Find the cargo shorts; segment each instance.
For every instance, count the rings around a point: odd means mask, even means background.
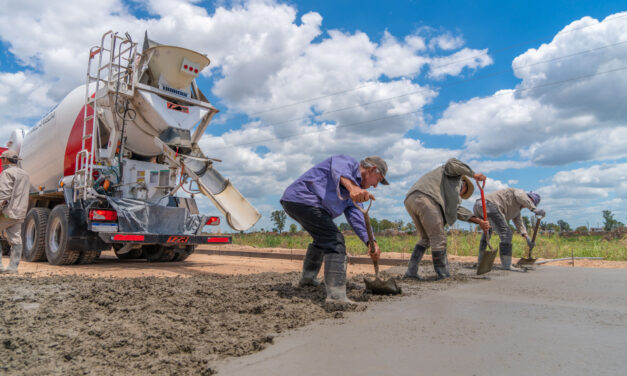
[[[417,244],[425,248],[432,247],[432,250],[439,251],[446,250],[446,234],[444,224],[444,219],[440,205],[435,202],[435,200],[419,191],[416,191],[409,195],[404,202],[406,209],[412,218],[416,226],[417,231],[421,238]]]
[[[10,245],[22,244],[21,231],[23,220],[20,220],[8,218],[3,215],[0,215],[0,235],[6,239]]]

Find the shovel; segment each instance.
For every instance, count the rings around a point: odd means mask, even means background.
[[[481,275],[487,273],[492,270],[495,258],[497,252],[492,247],[490,244],[490,231],[485,231],[486,240],[489,250],[485,250],[483,257],[481,261],[478,265],[477,271],[476,275]],[[477,180],[477,185],[479,188],[481,195],[482,206],[483,212],[483,219],[488,221],[487,214],[484,191],[485,179],[481,184]]]
[[[532,258],[532,251],[533,247],[529,247],[528,255],[527,258],[521,258],[517,263],[518,266],[525,265],[533,265],[537,259],[538,258]],[[542,217],[536,215],[536,222],[533,235],[532,238],[532,242],[536,243],[535,242],[537,234]]]
[[[364,282],[366,286],[366,290],[376,295],[393,295],[400,294],[401,290],[397,285],[394,279],[381,280],[379,277],[379,268],[378,261],[373,261],[375,272],[375,280],[364,278]],[[374,253],[374,238],[371,227],[368,212],[372,204],[371,200],[366,210],[357,205],[355,205],[363,214],[368,235],[370,254]]]

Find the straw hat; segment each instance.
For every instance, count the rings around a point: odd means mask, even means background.
[[[462,196],[461,194],[462,199],[467,199],[471,197],[474,191],[474,185],[470,179],[467,176],[463,175],[462,174],[462,179],[466,184],[467,188],[465,193]]]

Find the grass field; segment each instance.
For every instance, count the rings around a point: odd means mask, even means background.
[[[557,258],[570,257],[572,252],[575,257],[602,257],[607,260],[622,261],[627,261],[627,238],[607,240],[598,235],[590,235],[571,237],[561,237],[558,233],[549,235],[538,235],[533,253],[533,257],[550,258]],[[254,233],[250,234],[234,234],[232,243],[267,248],[306,249],[311,240],[310,236],[306,234],[287,234]],[[462,233],[448,235],[448,253],[453,255],[470,256],[477,256],[480,237],[480,233]],[[410,253],[419,237],[412,235],[380,235],[376,237],[382,252],[402,252]],[[346,235],[346,241],[347,249],[350,254],[354,255],[367,253],[367,247],[354,235]],[[513,251],[515,257],[527,256],[527,248],[525,240],[519,235],[515,233]],[[498,247],[498,237],[494,236],[491,243],[494,248]]]

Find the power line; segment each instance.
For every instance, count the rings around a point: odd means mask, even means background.
[[[271,112],[290,107],[334,96],[339,95],[369,87],[374,86],[379,84],[379,81],[374,82],[352,88],[339,91],[291,103],[260,111],[245,115],[241,115],[251,118],[266,113]],[[601,21],[599,23],[561,31],[555,34],[547,34],[543,36],[520,42],[498,49],[494,49],[493,54],[509,50],[522,45],[541,40],[547,37],[561,35],[570,33],[591,27],[601,25]],[[487,52],[483,53],[435,66],[431,66],[431,70],[444,67],[466,61],[472,60],[489,54]],[[621,16],[617,16],[602,22],[609,23],[627,17],[627,14]]]
[[[334,131],[341,128],[347,128],[375,122],[383,120],[388,120],[421,112],[428,108],[429,110],[448,107],[448,105],[441,105],[424,108],[400,114],[386,116],[374,119],[340,125],[335,126],[333,129],[318,129],[314,131],[306,132],[284,136],[271,138],[243,143],[228,145],[224,147],[213,149],[213,151],[225,150],[231,148],[243,146],[254,145],[267,142],[298,137],[305,135]],[[618,68],[606,71],[553,82],[525,88],[520,88],[514,90],[517,92],[521,92],[544,87],[556,86],[570,82],[590,78],[601,75],[627,70],[627,65],[626,67]],[[507,94],[508,93],[500,93],[488,97],[474,98],[466,102],[467,103],[475,102],[500,96]]]

